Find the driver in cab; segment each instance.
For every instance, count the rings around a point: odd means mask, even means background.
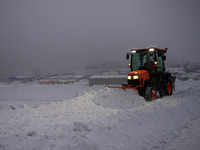
[[[146,69],[151,73],[153,70],[154,72],[155,65],[153,61],[151,61],[149,56],[147,56],[146,59],[146,63],[144,65],[145,70]]]

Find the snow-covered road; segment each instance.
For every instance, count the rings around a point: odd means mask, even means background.
[[[77,83],[73,85],[63,85],[45,86],[37,84],[4,85],[0,85],[0,149],[5,150],[25,150],[29,149],[46,150],[52,149],[65,150],[130,150],[181,149],[186,148],[185,143],[188,148],[199,148],[200,122],[200,80],[195,81],[191,79],[187,81],[176,80],[176,90],[173,96],[166,97],[150,102],[145,102],[143,98],[138,96],[133,90],[124,91],[119,89],[108,89],[101,86],[89,86],[84,82]]]

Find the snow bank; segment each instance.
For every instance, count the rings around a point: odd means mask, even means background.
[[[143,105],[145,102],[143,98],[137,94],[135,90],[129,89],[126,90],[110,88],[106,88],[98,91],[98,92],[95,96],[94,100],[97,105],[100,105],[105,107],[118,108],[123,109],[128,108],[132,108]]]
[[[0,106],[5,107],[3,106],[10,105],[17,107],[22,104],[31,105],[35,105],[47,103],[52,102],[60,101],[74,97],[80,92],[89,88],[90,87],[86,86],[88,83],[88,81],[80,81],[79,83],[75,83],[72,85],[66,85],[62,84],[58,85],[41,85],[37,83],[11,84],[8,85],[4,84],[0,84]]]

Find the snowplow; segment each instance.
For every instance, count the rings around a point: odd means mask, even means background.
[[[175,91],[175,81],[176,77],[171,75],[171,73],[167,72],[165,66],[165,62],[166,58],[165,53],[166,53],[168,48],[160,49],[161,48],[149,47],[151,48],[139,49],[131,49],[131,51],[127,53],[126,58],[126,59],[130,59],[129,67],[131,70],[127,77],[127,84],[123,84],[123,86],[121,87],[107,86],[107,88],[118,88],[126,90],[127,89],[131,89],[136,90],[139,95],[144,97],[145,100],[148,101],[154,100],[158,98],[158,97],[163,98],[161,97],[168,95],[166,96],[172,95],[173,91],[174,89]]]

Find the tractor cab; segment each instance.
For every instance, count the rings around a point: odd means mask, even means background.
[[[131,71],[144,70],[148,70],[150,72],[161,71],[165,71],[165,67],[164,60],[166,60],[166,56],[163,54],[167,52],[167,48],[163,49],[154,48],[150,48],[148,49],[132,49],[130,53],[127,53],[127,58],[128,60],[130,55],[131,56],[131,60],[129,64],[129,68],[131,68]],[[150,68],[147,68],[148,64],[147,66],[148,63]]]

